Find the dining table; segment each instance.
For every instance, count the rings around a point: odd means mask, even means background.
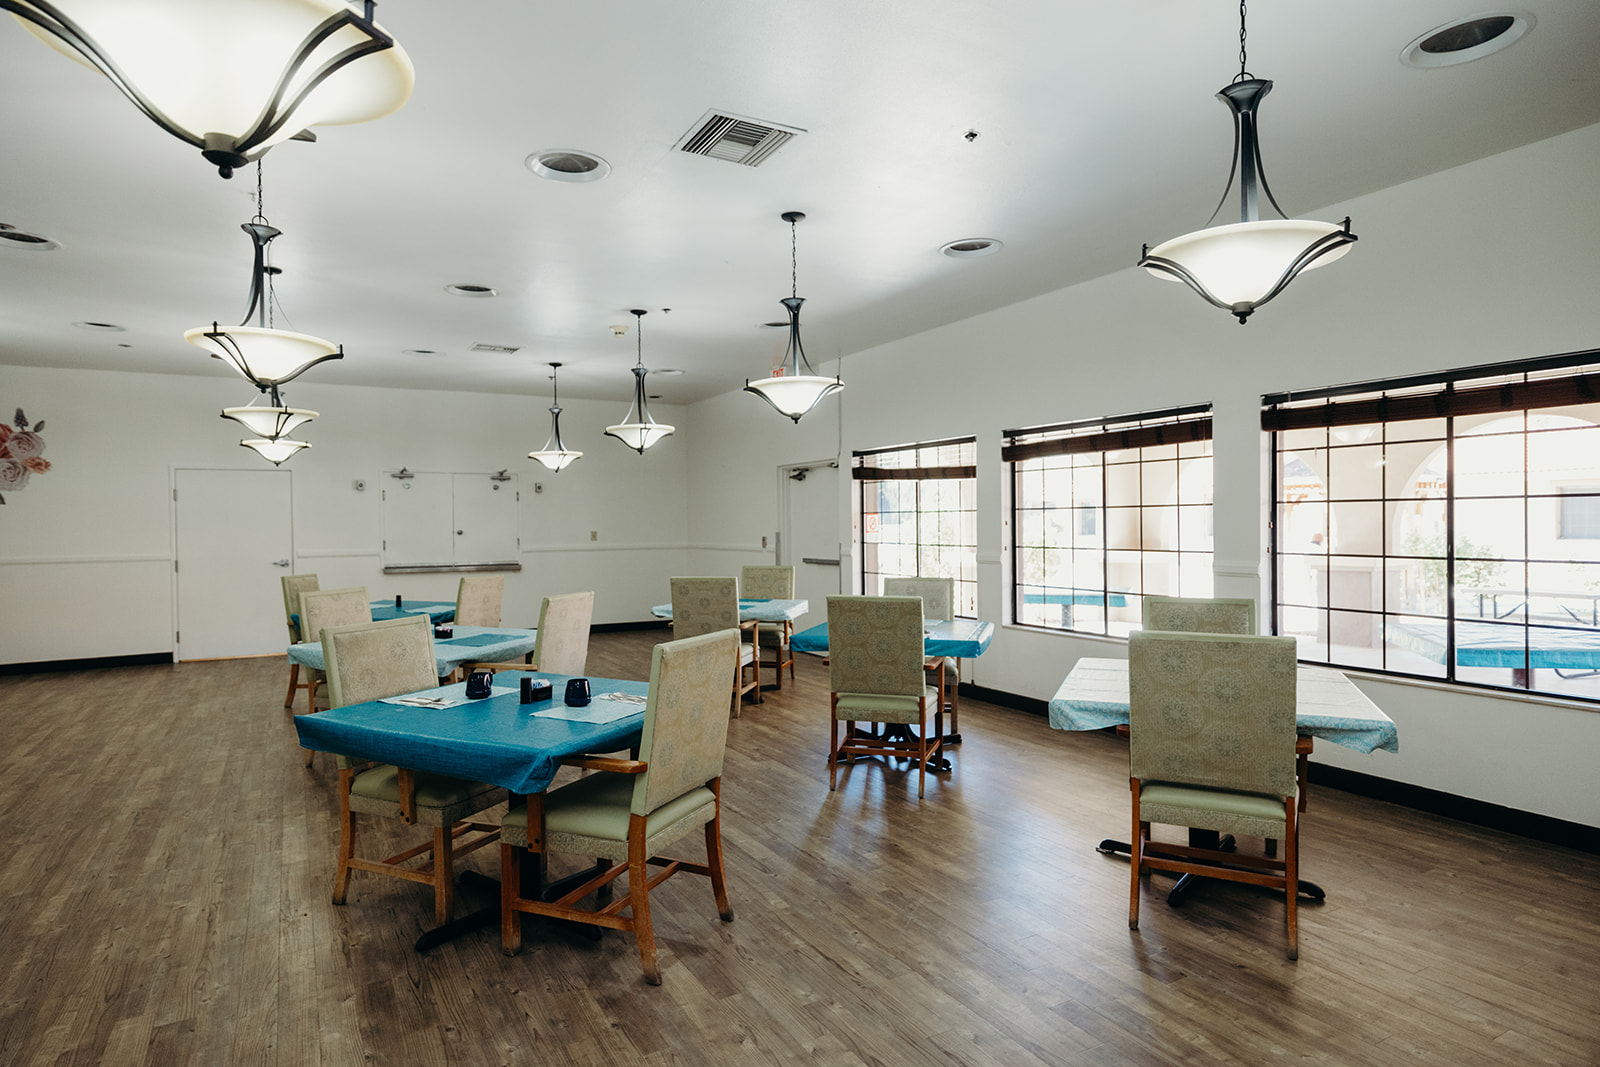
[[[1300,784],[1299,810],[1306,810],[1306,768],[1316,737],[1364,753],[1378,751],[1399,752],[1397,725],[1341,671],[1302,664],[1297,667],[1296,692],[1297,761]],[[1127,659],[1115,658],[1080,657],[1048,704],[1049,725],[1072,732],[1116,728],[1120,734],[1127,731],[1130,704]],[[1191,843],[1204,847],[1228,847],[1226,838],[1219,840],[1211,832],[1190,830]],[[1168,903],[1176,906],[1196,883],[1194,876],[1184,876],[1168,894]],[[1108,854],[1130,854],[1129,843],[1109,838],[1101,841],[1096,850]],[[1301,878],[1299,892],[1320,901],[1326,894],[1319,886]]]
[[[537,643],[537,629],[528,629],[454,626],[452,638],[434,638],[433,646],[438,678],[448,677],[464,664],[475,662],[500,662],[532,652]],[[286,651],[291,662],[318,671],[325,670],[321,641],[291,644]]]
[[[433,601],[417,600],[405,601],[402,597],[401,606],[397,607],[394,600],[374,600],[369,603],[372,621],[386,621],[418,615],[427,615],[434,626],[454,620],[456,605],[455,601]],[[299,622],[298,613],[293,613],[289,616],[298,628]]]
[[[549,788],[565,757],[635,748],[640,742],[649,682],[589,677],[591,701],[587,707],[569,708],[562,702],[569,676],[546,672],[503,671],[496,674],[489,698],[466,700],[464,683],[294,717],[302,747],[500,786],[517,795],[539,794]],[[421,952],[463,933],[499,921],[499,903],[424,933],[415,946]],[[520,702],[520,679],[527,676],[551,681],[553,698],[525,705]],[[447,707],[423,707],[396,701],[437,698],[459,700]],[[462,883],[495,881],[472,871],[464,871]],[[545,888],[546,895],[561,893],[559,883]],[[528,873],[533,880],[542,876],[536,865]],[[562,883],[589,877],[588,870]]]

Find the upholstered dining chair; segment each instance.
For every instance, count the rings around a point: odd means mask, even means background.
[[[467,626],[497,627],[501,625],[504,578],[503,574],[485,574],[481,575],[464,575],[459,582],[457,604],[454,619],[454,624]]]
[[[371,621],[371,607],[365,587],[350,587],[336,590],[310,590],[300,593],[300,616],[302,641],[318,642],[323,628]],[[308,671],[307,686],[307,712],[312,713],[317,710],[316,701],[317,694],[325,679],[325,672]],[[311,766],[314,754],[313,750],[305,749],[305,766]]]
[[[759,635],[759,624],[743,624],[739,622],[738,581],[731,577],[672,577],[670,581],[674,636],[681,639],[728,629],[754,631]],[[756,700],[760,702],[759,671],[753,644],[741,642],[733,654],[732,709],[736,717],[739,713],[744,694],[754,691]],[[747,667],[751,673],[747,681],[745,674]]]
[[[920,596],[923,600],[924,620],[951,620],[955,618],[954,592],[954,579],[947,577],[884,577],[883,582],[883,593],[890,596]],[[942,694],[951,717],[950,730],[952,735],[959,734],[959,687],[962,665],[960,657],[925,657],[925,669],[930,676],[939,673],[942,666]]]
[[[481,669],[498,670],[535,670],[566,675],[580,676],[585,673],[594,599],[593,591],[548,596],[542,600],[535,647],[524,662],[474,663],[466,666],[467,670]]]
[[[1147,630],[1179,632],[1198,632],[1243,635],[1255,635],[1255,601],[1247,598],[1188,598],[1157,596],[1145,596],[1142,602],[1142,627]]]
[[[839,759],[865,755],[913,758],[918,762],[918,797],[924,797],[926,770],[942,748],[942,711],[938,688],[926,686],[923,650],[923,601],[918,597],[828,596],[831,737],[829,761],[830,792],[836,788]],[[917,726],[917,735],[897,738],[857,734],[856,722]]]
[[[319,590],[318,576],[314,574],[284,575],[281,580],[289,644],[301,643],[301,632],[298,619],[301,611],[300,596],[302,592]],[[284,708],[292,709],[296,690],[307,690],[308,710],[314,710],[311,701],[311,670],[305,683],[299,682],[300,665],[291,661],[289,665],[290,673]]]
[[[741,570],[740,583],[740,595],[746,598],[791,600],[795,598],[795,568],[791,565],[744,565]],[[783,668],[787,665],[793,682],[795,667],[790,643],[795,621],[786,619],[779,623],[768,624],[758,631],[759,651],[763,656],[770,650],[773,656],[771,660],[764,659],[760,665],[774,667],[777,684],[781,689]]]
[[[736,631],[724,630],[655,646],[642,736],[637,759],[574,757],[562,762],[595,772],[545,794],[536,794],[513,806],[501,822],[502,950],[511,956],[521,948],[521,914],[537,914],[633,932],[647,983],[660,984],[661,976],[650,913],[649,891],[680,870],[709,876],[720,918],[731,922],[733,915],[725,883],[720,831],[721,781],[728,717],[724,709],[728,665],[740,643]],[[566,852],[601,860],[595,876],[553,902],[522,895],[521,860],[531,852],[540,866],[550,852]],[[703,827],[706,849],[705,863],[663,858],[660,851]],[[626,871],[629,895],[590,910],[578,908],[577,903]],[[665,868],[652,877],[649,865]]]
[[[453,907],[453,860],[498,839],[498,826],[466,820],[505,799],[506,792],[496,786],[364,761],[339,755],[340,843],[332,899],[334,904],[344,904],[354,870],[378,873],[432,886],[436,924],[449,921]],[[321,635],[331,704],[336,708],[435,687],[437,683],[430,622],[426,617],[416,617],[325,628]],[[406,823],[431,828],[431,840],[380,860],[357,856],[357,813],[400,819]],[[411,859],[426,855],[430,862],[421,868],[408,865]]]
[[[1129,638],[1130,782],[1132,797],[1132,837],[1129,927],[1138,930],[1142,874],[1149,870],[1190,873],[1285,891],[1289,959],[1298,958],[1297,901],[1299,863],[1295,753],[1297,648],[1294,638],[1136,630]],[[1284,841],[1282,858],[1151,841],[1153,822]]]

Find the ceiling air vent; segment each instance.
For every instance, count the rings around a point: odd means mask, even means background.
[[[520,350],[520,346],[514,346],[485,343],[475,343],[470,347],[469,351],[476,352],[509,354],[514,353]]]
[[[713,109],[705,114],[674,147],[688,153],[706,156],[753,167],[761,164],[786,143],[804,130]]]

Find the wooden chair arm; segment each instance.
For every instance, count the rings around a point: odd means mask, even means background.
[[[560,761],[561,765],[624,774],[640,774],[649,768],[646,762],[633,759],[620,759],[613,757],[583,756],[564,757]]]

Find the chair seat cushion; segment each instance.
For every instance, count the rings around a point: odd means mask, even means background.
[[[740,646],[739,659],[741,666],[747,665],[753,662],[755,657],[755,651],[751,644],[747,642],[742,642]]]
[[[916,696],[854,693],[842,693],[838,694],[836,718],[845,721],[862,721],[908,723],[920,722],[919,700]],[[937,709],[939,698],[937,691],[931,687],[924,687],[924,698],[930,711]]]
[[[416,804],[420,822],[429,825],[448,824],[492,806],[504,798],[504,790],[488,783],[466,781],[424,772],[416,772],[414,776]],[[399,801],[398,767],[381,765],[357,774],[351,782],[351,808],[369,813],[392,814]]]
[[[585,776],[545,795],[545,834],[550,851],[572,851],[568,844],[577,839],[616,843],[624,858],[635,778],[629,775],[601,772]],[[709,823],[716,813],[716,798],[709,788],[701,786],[663,805],[646,817],[647,853],[670,842],[682,833],[663,839],[662,834],[675,828],[685,831]],[[520,804],[510,810],[502,820],[502,840],[515,846],[527,846],[527,807]]]
[[[1286,824],[1284,798],[1260,794],[1202,788],[1159,782],[1143,783],[1140,789],[1139,813],[1142,821],[1215,830],[1264,837],[1282,836]]]

